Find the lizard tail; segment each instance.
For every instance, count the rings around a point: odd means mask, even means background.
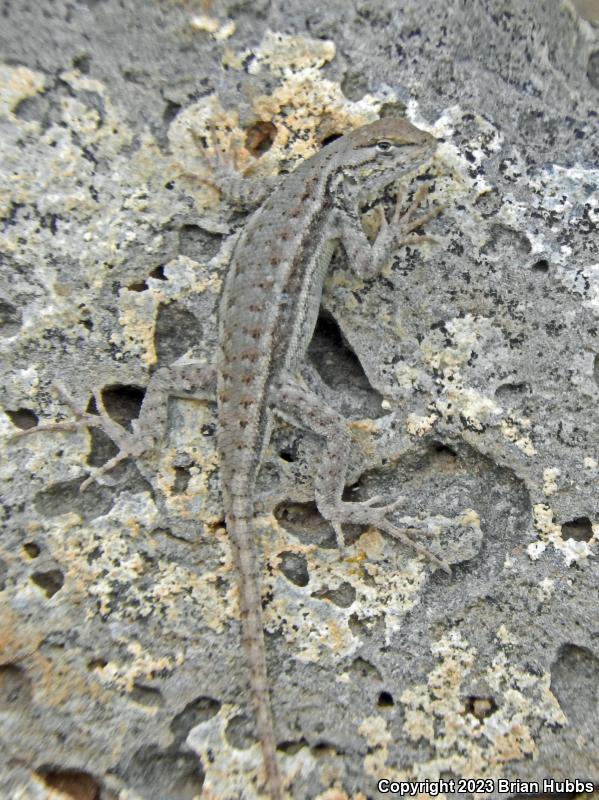
[[[277,762],[273,720],[269,694],[262,615],[262,606],[255,539],[253,512],[243,516],[227,515],[227,529],[234,546],[236,562],[239,576],[241,621],[242,625],[242,645],[247,658],[250,672],[250,687],[255,708],[258,737],[260,741],[267,778],[267,785],[271,800],[283,800],[284,796],[281,777]]]

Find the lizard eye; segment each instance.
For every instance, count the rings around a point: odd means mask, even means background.
[[[382,140],[382,141],[377,142],[376,146],[379,151],[384,152],[389,152],[392,148],[392,143],[386,140]]]

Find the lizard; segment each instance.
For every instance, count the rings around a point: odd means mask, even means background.
[[[409,177],[435,154],[437,139],[401,118],[384,118],[349,132],[328,144],[284,177],[247,221],[234,245],[220,303],[217,366],[198,373],[186,365],[156,372],[149,383],[134,436],[109,418],[99,391],[93,390],[99,415],[79,411],[64,389],[59,391],[74,412],[76,420],[38,425],[17,435],[44,430],[71,430],[82,425],[101,427],[119,445],[120,453],[90,475],[81,488],[125,458],[136,457],[157,443],[157,430],[167,422],[164,395],[199,396],[216,391],[218,419],[217,444],[226,529],[231,541],[238,575],[242,641],[249,672],[249,680],[266,777],[266,789],[272,800],[283,800],[284,790],[277,757],[264,642],[258,556],[255,540],[255,480],[268,444],[275,414],[298,426],[313,431],[324,439],[323,455],[313,484],[317,509],[333,527],[341,554],[344,550],[343,524],[354,523],[373,526],[419,551],[448,572],[449,566],[412,538],[418,529],[401,529],[388,518],[402,501],[383,503],[380,495],[359,503],[342,500],[351,443],[348,422],[324,402],[300,380],[299,371],[316,324],[325,276],[337,245],[342,243],[353,271],[364,279],[376,276],[399,247],[422,242],[426,237],[414,233],[442,210],[442,205],[415,216],[429,187],[422,184],[404,210]],[[399,181],[391,223],[380,205],[376,206],[380,228],[372,244],[364,232],[360,217],[360,204]]]

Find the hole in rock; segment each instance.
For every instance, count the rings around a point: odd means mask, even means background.
[[[471,696],[467,698],[465,705],[465,711],[471,714],[480,720],[484,719],[494,713],[497,709],[497,705],[493,698]]]
[[[549,262],[545,259],[541,259],[533,264],[531,268],[533,272],[542,273],[547,273],[549,270]]]
[[[255,157],[258,158],[268,151],[271,147],[275,139],[277,131],[276,127],[272,122],[264,121],[259,121],[250,126],[247,130],[245,142],[247,150]]]
[[[561,525],[562,539],[572,539],[576,541],[582,541],[589,542],[593,535],[592,523],[588,517],[578,517]]]
[[[170,729],[174,736],[177,744],[181,744],[186,738],[190,730],[197,725],[210,719],[216,715],[221,707],[221,703],[212,697],[201,696],[188,703],[181,712],[174,717],[170,725]]]
[[[281,564],[281,570],[288,580],[298,586],[302,587],[307,585],[309,581],[309,573],[306,559],[302,554],[286,551],[280,554]]]
[[[50,598],[56,594],[62,587],[64,583],[64,576],[62,572],[56,568],[52,570],[35,572],[30,577],[31,581],[43,591],[47,598]]]
[[[394,700],[391,694],[386,691],[382,691],[379,695],[377,705],[382,708],[395,706]]]
[[[33,411],[23,408],[15,410],[6,410],[6,414],[16,427],[17,427],[21,430],[27,430],[36,426],[39,420],[37,416]]]
[[[37,543],[33,542],[27,542],[23,544],[23,549],[28,557],[33,559],[40,555],[41,548]]]
[[[97,780],[91,775],[84,771],[68,769],[62,770],[54,768],[42,768],[37,772],[49,788],[55,789],[74,800],[100,800],[100,793],[101,787]]]

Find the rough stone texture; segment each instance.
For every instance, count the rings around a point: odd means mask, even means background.
[[[450,578],[374,531],[352,531],[349,558],[338,560],[331,533],[311,504],[312,459],[318,458],[319,441],[285,425],[277,428],[259,484],[268,492],[260,520],[268,651],[281,764],[295,798],[375,798],[377,779],[478,778],[599,780],[599,566],[599,137],[599,13],[593,0],[349,2],[345,0],[199,3],[149,0],[3,1],[0,31],[1,240],[0,335],[2,382],[2,532],[0,540],[0,796],[10,798],[142,798],[148,800],[255,797],[261,768],[239,643],[235,572],[221,518],[212,403],[171,400],[165,446],[79,492],[86,474],[116,452],[99,432],[41,433],[10,443],[12,432],[73,415],[52,389],[60,381],[83,408],[93,408],[91,388],[99,387],[111,417],[129,426],[153,368],[185,355],[210,360],[214,351],[216,302],[233,235],[245,218],[220,199],[204,154],[219,151],[241,171],[270,175],[310,154],[323,139],[385,113],[404,114],[445,140],[428,175],[447,211],[429,227],[437,242],[399,255],[380,278],[361,284],[340,252],[326,286],[323,315],[310,352],[326,399],[355,421],[354,497],[403,494],[407,515],[437,518],[439,546],[455,566]]]

